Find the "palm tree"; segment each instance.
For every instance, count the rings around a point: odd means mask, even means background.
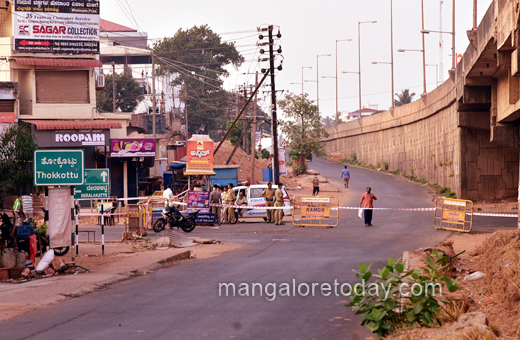
[[[415,95],[415,93],[411,93],[410,94],[409,89],[406,89],[402,90],[401,94],[395,93],[398,99],[394,99],[394,106],[397,107],[407,104],[412,102],[413,98]]]

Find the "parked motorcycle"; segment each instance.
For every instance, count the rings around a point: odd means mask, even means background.
[[[168,207],[163,208],[162,217],[158,218],[153,225],[154,232],[158,233],[164,230],[167,224],[172,229],[175,227],[182,229],[184,232],[188,233],[192,231],[195,227],[198,210],[190,212],[179,211],[176,207]]]

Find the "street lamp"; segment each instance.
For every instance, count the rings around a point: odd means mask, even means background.
[[[324,56],[331,56],[331,54],[323,54],[321,55],[317,55],[317,89],[317,105],[318,113],[320,112],[319,109],[319,68],[319,57]]]
[[[336,47],[335,51],[336,63],[336,77],[335,75],[336,83],[336,114],[335,112],[336,125],[340,124],[339,123],[338,112],[338,66],[338,59],[337,46],[338,42],[344,41],[349,42],[347,41],[352,41],[352,39],[342,39],[340,40],[336,40]]]
[[[359,22],[358,20],[358,65],[359,85],[359,113],[361,117],[361,92],[362,94],[361,85],[361,60],[360,41],[360,28],[361,24],[372,23],[377,23],[377,21],[369,21]]]
[[[436,70],[436,84],[437,88],[439,86],[438,77],[438,64],[425,64],[425,66],[435,66]]]
[[[392,69],[391,76],[391,89],[392,93],[391,94],[392,104],[391,102],[391,107],[394,108],[394,84],[393,71]],[[372,64],[387,64],[391,65],[391,66],[393,70],[393,62],[374,62],[373,60]]]
[[[390,63],[391,67],[391,80],[392,84],[391,85],[392,97],[391,104],[392,109],[395,107],[394,102],[394,73],[393,52],[393,2],[394,1],[390,0],[390,23],[391,47],[391,59]]]
[[[423,57],[423,94],[427,93],[426,92],[426,85],[425,68],[425,61]],[[424,49],[399,49],[396,51],[401,52],[422,52],[424,58]]]
[[[446,31],[425,30],[424,30],[425,29],[421,30],[421,33],[425,34],[434,33],[447,34],[451,34],[452,36],[452,68],[454,71],[456,62],[455,45],[455,31],[453,30],[452,32]]]
[[[310,69],[312,69],[312,67],[308,67],[302,66],[302,101],[303,99],[304,92],[303,83],[304,83],[303,76],[303,71],[305,68]]]

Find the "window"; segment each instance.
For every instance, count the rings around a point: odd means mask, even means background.
[[[262,193],[265,190],[262,188],[253,188],[251,189],[250,190],[250,198],[260,198]]]
[[[0,100],[0,112],[11,113],[15,112],[14,109],[14,105],[15,101],[13,100]]]
[[[59,70],[36,70],[36,103],[90,103],[89,82],[89,70],[83,70],[61,71]]]

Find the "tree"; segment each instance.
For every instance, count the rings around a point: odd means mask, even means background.
[[[323,118],[322,121],[324,128],[326,128],[331,127],[335,125],[335,120],[328,116],[327,116]]]
[[[133,112],[136,107],[144,98],[139,83],[133,79],[132,75],[120,74],[116,73],[116,77],[115,81],[116,85],[116,110],[119,109],[123,112]],[[113,112],[113,77],[111,74],[106,76],[105,84],[106,82],[105,90],[101,92],[97,92],[96,99],[96,103],[97,109],[101,112]]]
[[[320,143],[320,139],[328,137],[328,133],[324,129],[320,114],[315,104],[307,98],[307,94],[301,95],[290,93],[283,98],[279,104],[280,108],[285,114],[288,119],[280,123],[283,132],[289,141],[289,148],[293,151],[297,152],[300,156],[300,162],[293,168],[295,174],[299,174],[305,172],[306,168],[304,161],[313,153],[321,153],[324,146]]]
[[[31,166],[33,159],[33,151],[38,147],[34,135],[32,135],[30,128],[24,125],[14,124],[3,131],[0,135],[0,202],[2,202],[7,194],[14,193],[19,189],[32,185],[33,181],[33,171]]]
[[[401,91],[401,94],[395,93],[395,96],[399,97],[397,98],[399,99],[394,99],[394,106],[397,107],[407,104],[412,102],[413,98],[415,95],[415,93],[409,93],[409,89],[406,89]]]
[[[211,30],[208,25],[201,25],[185,30],[179,29],[173,37],[164,39],[154,45],[154,53],[157,57],[157,62],[160,66],[157,72],[164,75],[177,76],[171,85],[182,85],[181,94],[181,100],[186,100],[188,108],[189,131],[193,133],[204,124],[206,134],[223,127],[227,113],[227,92],[222,88],[223,82],[222,77],[228,77],[229,73],[224,67],[231,64],[236,70],[245,60],[236,49],[234,42],[223,42],[220,36]]]

